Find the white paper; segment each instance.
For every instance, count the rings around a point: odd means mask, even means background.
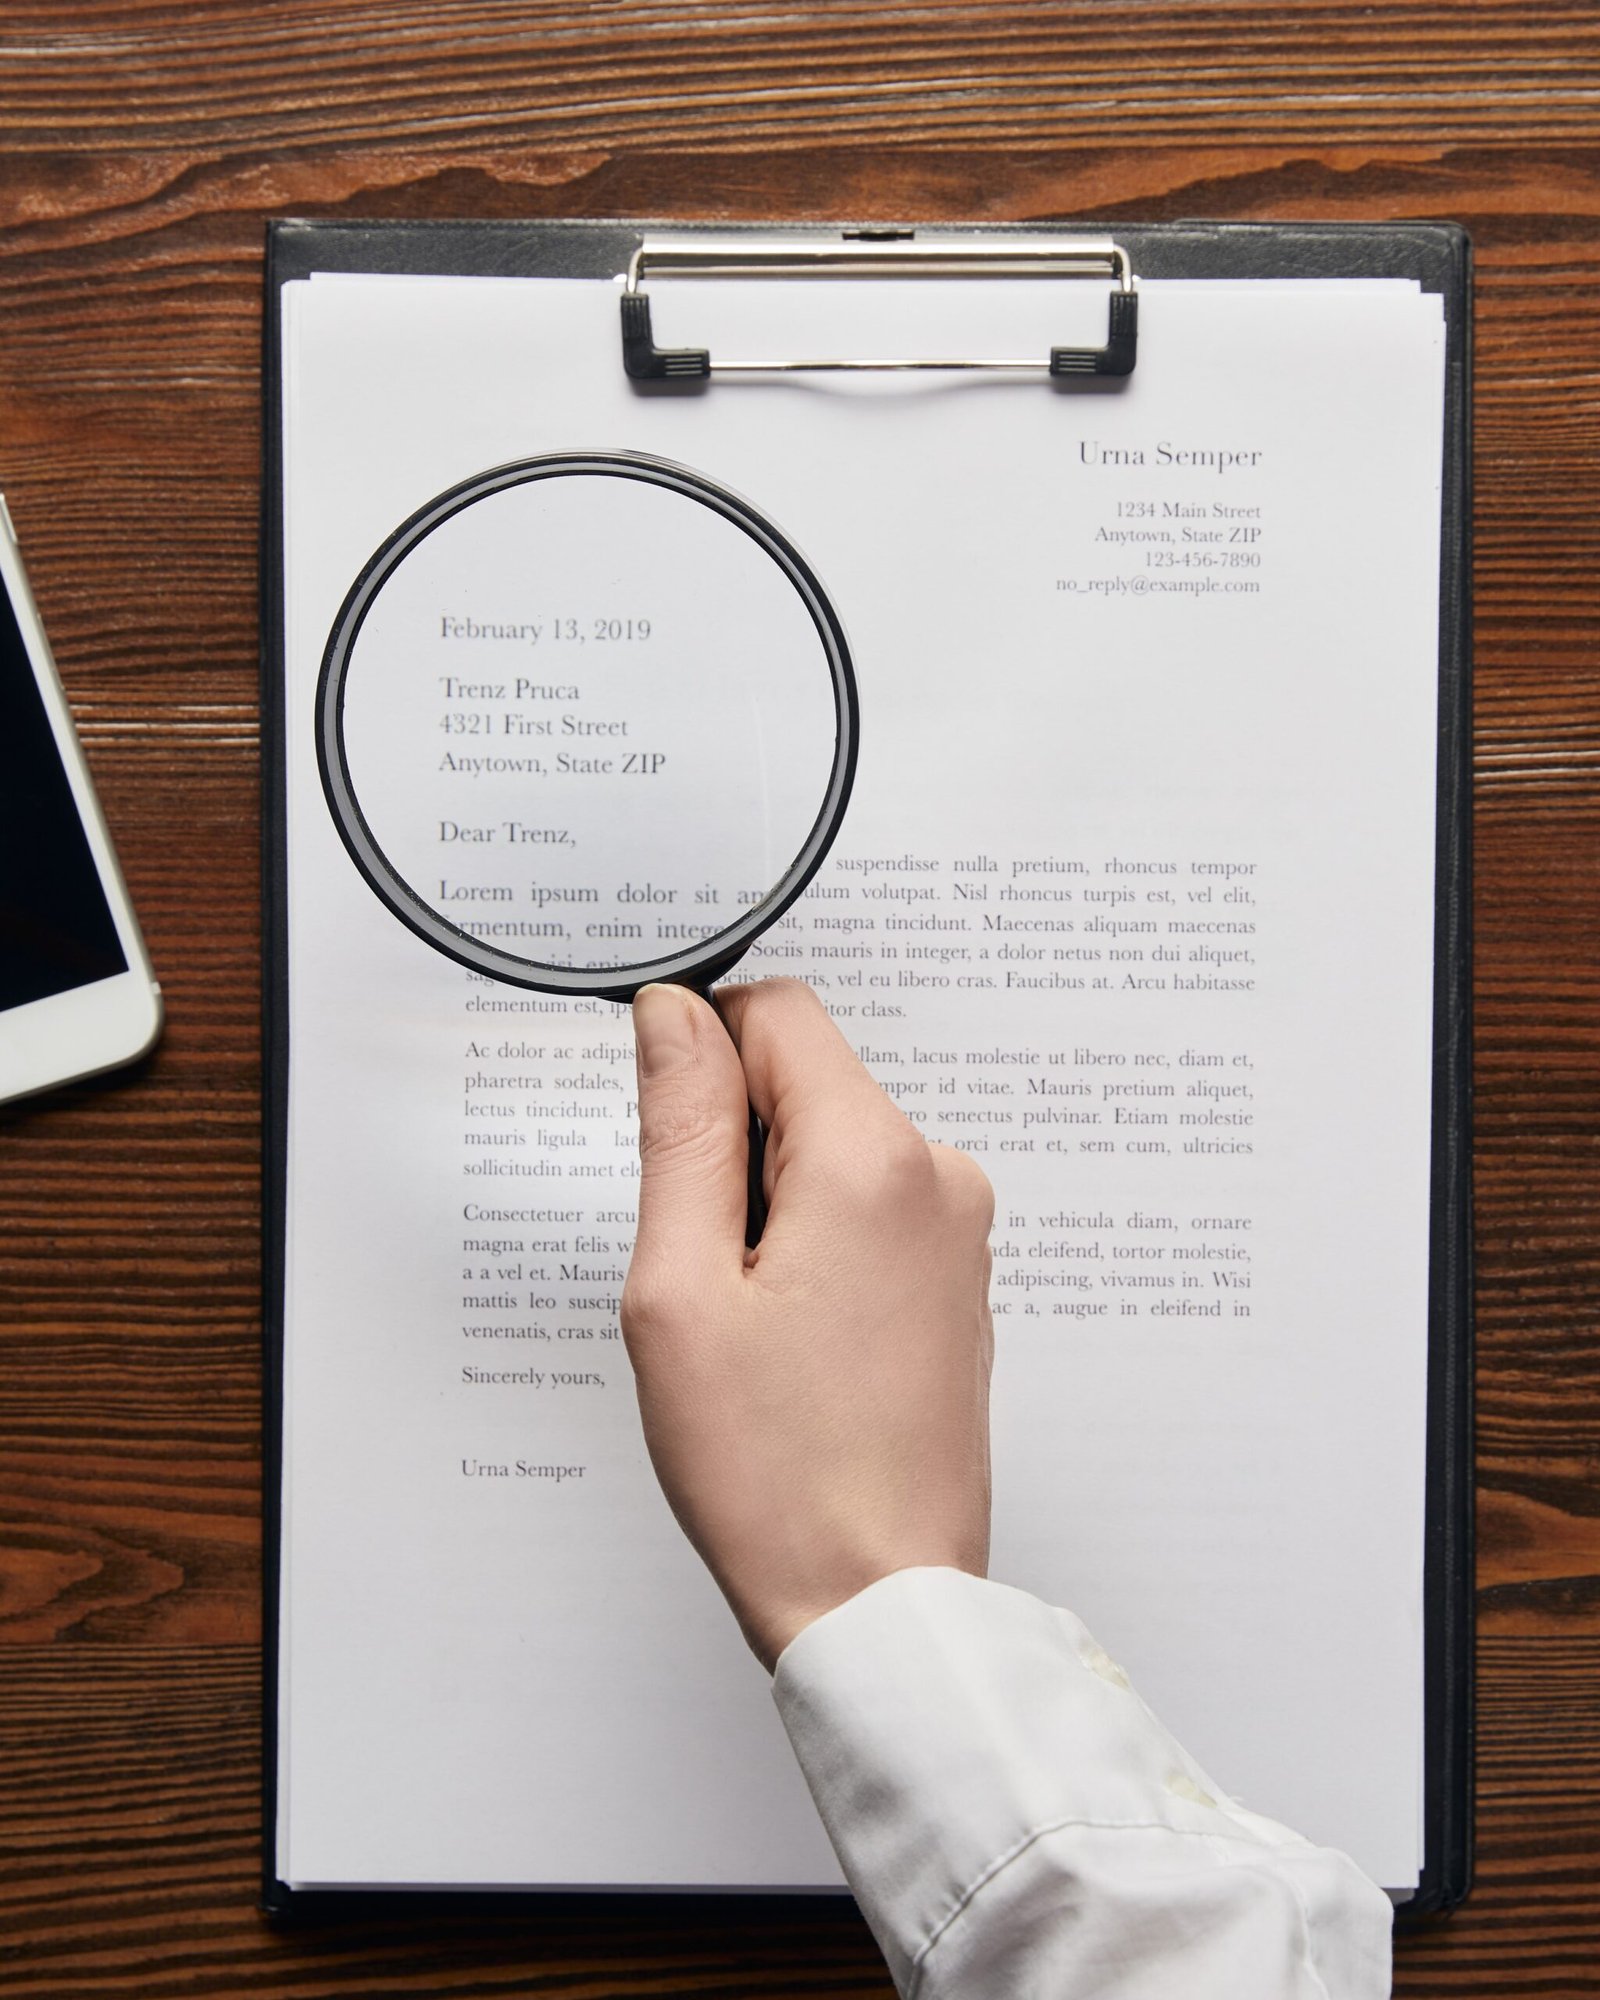
[[[862,704],[861,766],[834,859],[743,971],[811,978],[876,1072],[934,1137],[976,1149],[997,1190],[994,1575],[1077,1610],[1189,1749],[1240,1797],[1409,1890],[1420,1859],[1421,1617],[1442,316],[1413,286],[1146,284],[1137,373],[1117,392],[1059,393],[1037,379],[920,378],[717,383],[705,395],[638,396],[617,367],[616,288],[579,282],[318,278],[283,291],[291,1037],[278,1870],[292,1883],[836,1886],[839,1876],[753,1660],[653,1484],[614,1315],[634,1207],[630,1033],[619,1009],[485,983],[433,953],[392,920],[349,863],[321,800],[311,702],[327,632],[351,579],[413,508],[479,469],[538,452],[619,447],[678,460],[741,492],[789,533],[822,578],[852,640]],[[783,301],[765,286],[700,288],[662,335],[770,352]],[[925,296],[965,338],[992,296],[980,285],[932,286]],[[1091,285],[1059,340],[1094,338]],[[872,320],[874,287],[850,287],[845,312]]]

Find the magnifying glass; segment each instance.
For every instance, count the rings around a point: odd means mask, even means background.
[[[431,500],[386,538],[348,592],[327,642],[315,707],[321,782],[339,834],[366,882],[397,919],[440,952],[482,975],[546,992],[627,1001],[646,983],[669,980],[706,992],[793,903],[826,857],[845,811],[856,764],[859,704],[842,624],[811,568],[779,529],[746,501],[697,472],[651,456],[598,450],[531,457],[479,474]]]

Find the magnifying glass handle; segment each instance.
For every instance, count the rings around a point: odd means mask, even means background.
[[[765,1130],[753,1107],[749,1111],[748,1136],[747,1218],[745,1240],[747,1248],[754,1248],[761,1239],[767,1216],[763,1177]]]

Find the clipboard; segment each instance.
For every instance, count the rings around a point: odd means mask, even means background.
[[[1407,278],[1440,297],[1446,329],[1440,556],[1426,1539],[1424,1573],[1424,1860],[1415,1897],[1400,1907],[1400,1921],[1451,1908],[1466,1894],[1471,1877],[1473,1708],[1472,1313],[1470,1138],[1470,568],[1471,248],[1463,231],[1450,224],[1119,224],[1114,232],[1047,227],[708,225],[565,222],[280,222],[269,227],[266,275],[265,402],[261,601],[266,814],[264,827],[265,1581],[264,1908],[279,1916],[341,1911],[385,1896],[291,1889],[277,1879],[272,1858],[277,1811],[277,1673],[283,1448],[285,1220],[289,1048],[282,512],[282,384],[277,333],[282,286],[316,272],[608,278],[625,268],[616,360],[648,394],[707,394],[719,371],[999,365],[1037,371],[1055,393],[1106,392],[1138,367],[1138,284],[1141,279]],[[659,286],[699,275],[934,275],[953,266],[1004,276],[1043,269],[1107,291],[1105,343],[985,362],[961,356],[801,354],[719,355],[714,344],[663,350],[654,340],[649,301]],[[542,1893],[540,1908],[581,1899]],[[464,1894],[443,1892],[440,1901],[459,1910]],[[608,1904],[660,1902],[617,1895]]]

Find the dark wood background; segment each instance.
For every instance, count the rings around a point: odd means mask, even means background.
[[[0,1992],[22,1996],[450,1995],[888,1995],[889,1985],[859,1920],[404,1919],[282,1937],[258,1918],[259,1050],[256,580],[262,222],[268,215],[1460,219],[1477,244],[1477,1170],[1481,1654],[1478,1886],[1460,1913],[1401,1945],[1396,1991],[1413,1996],[1600,1994],[1600,1195],[1600,661],[1596,647],[1600,407],[1600,14],[1592,4],[971,4],[766,6],[735,0],[356,0],[60,0],[53,6],[0,3],[0,473],[168,999],[166,1039],[139,1073],[0,1113],[0,1940]]]

